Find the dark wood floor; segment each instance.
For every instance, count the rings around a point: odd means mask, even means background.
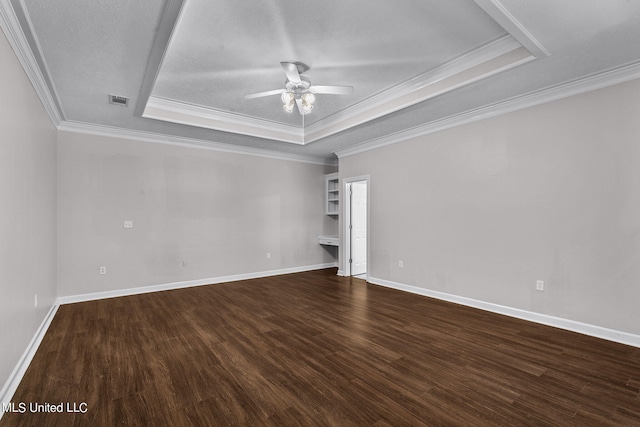
[[[334,269],[61,306],[13,399],[14,403],[87,404],[87,413],[6,413],[0,422],[1,426],[85,425],[90,426],[140,425],[158,426],[215,425],[331,426],[506,425],[640,425],[640,349],[368,284],[361,280],[336,277]]]

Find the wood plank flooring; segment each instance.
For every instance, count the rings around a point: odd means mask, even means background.
[[[640,425],[640,349],[368,284],[361,280],[338,277],[334,269],[317,271],[61,306],[14,397],[13,403],[87,404],[85,413],[5,413],[0,426],[104,426],[127,425],[172,426],[204,425],[301,426],[430,426],[534,425],[539,426]]]

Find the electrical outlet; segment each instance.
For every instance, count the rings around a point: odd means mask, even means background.
[[[542,280],[537,280],[536,283],[536,290],[540,291],[544,291],[544,281]]]
[[[124,223],[124,227],[125,229],[129,228],[133,228],[133,221],[131,220],[125,220]]]
[[[106,266],[101,266],[99,269],[99,274],[101,275],[105,275],[106,273]]]
[[[182,267],[184,268],[188,267],[188,262],[185,260],[183,260],[182,263]]]
[[[403,262],[401,259],[398,263],[399,268],[403,268]]]
[[[271,259],[271,253],[269,252],[266,253],[266,258],[269,259]]]
[[[38,307],[38,294],[35,294],[34,299],[34,307]]]

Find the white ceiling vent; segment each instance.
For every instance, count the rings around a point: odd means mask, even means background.
[[[121,106],[126,107],[128,106],[129,98],[123,97],[124,96],[111,95],[110,93],[109,98],[109,103],[112,104]]]

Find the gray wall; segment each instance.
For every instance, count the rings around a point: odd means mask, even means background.
[[[58,231],[59,235],[58,294],[64,296],[97,292],[315,265],[334,262],[335,258],[317,243],[317,235],[334,231],[335,226],[324,212],[323,198],[325,166],[245,155],[60,131],[58,137]],[[123,229],[125,219],[134,221],[133,229]],[[107,266],[107,275],[98,275],[100,266]]]
[[[4,385],[54,302],[56,291],[56,131],[2,31],[0,31],[0,92],[4,101],[0,105],[0,353],[0,388]],[[38,294],[39,304],[34,306],[34,294]]]
[[[370,273],[373,277],[636,334],[640,334],[640,121],[640,80],[626,83],[436,133],[415,139],[340,159],[340,177],[344,178],[371,174]],[[546,290],[540,293],[534,289],[537,278],[546,281]],[[404,268],[398,268],[398,260],[404,260]]]

